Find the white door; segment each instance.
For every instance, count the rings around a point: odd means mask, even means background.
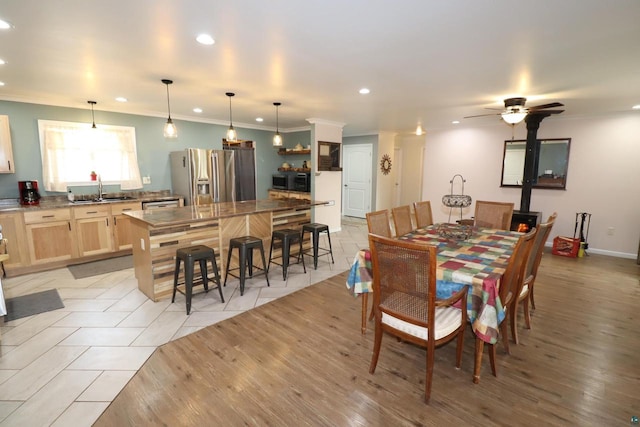
[[[372,164],[372,144],[356,144],[354,145],[343,145],[343,215],[364,218],[371,208]]]

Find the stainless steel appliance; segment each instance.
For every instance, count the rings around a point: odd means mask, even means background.
[[[272,188],[282,190],[294,190],[294,179],[295,175],[292,173],[282,173],[278,174],[272,174]]]
[[[142,209],[145,210],[158,209],[163,208],[167,208],[180,207],[180,199],[170,199],[172,200],[152,201],[144,201],[140,204],[142,204]]]
[[[302,192],[310,192],[310,186],[311,182],[310,177],[310,173],[296,173],[294,180],[294,190]]]
[[[222,202],[252,200],[256,199],[255,162],[255,156],[254,149],[248,148],[228,150],[197,149],[193,148],[170,153],[171,172],[173,192],[185,196],[185,205],[201,205]]]

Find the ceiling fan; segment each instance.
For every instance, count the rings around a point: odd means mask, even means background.
[[[463,118],[471,118],[496,115],[500,115],[506,123],[514,125],[520,122],[529,114],[540,112],[545,114],[545,115],[562,113],[565,110],[553,110],[549,108],[563,107],[564,105],[558,102],[551,103],[530,107],[529,108],[525,107],[526,98],[522,97],[517,97],[513,98],[508,98],[504,100],[505,109],[499,113],[494,113],[469,116]]]

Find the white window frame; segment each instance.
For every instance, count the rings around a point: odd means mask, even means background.
[[[44,187],[46,191],[66,192],[69,186],[95,185],[90,176],[93,170],[99,175],[104,185],[120,185],[123,190],[139,189],[143,187],[138,165],[135,128],[126,126],[99,125],[93,129],[91,124],[84,123],[42,120],[38,120]]]

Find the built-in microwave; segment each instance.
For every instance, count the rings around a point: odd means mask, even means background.
[[[295,175],[288,173],[281,174],[272,174],[272,189],[289,190],[294,190],[294,181]]]
[[[310,177],[310,173],[296,173],[294,180],[294,190],[302,192],[310,192],[311,182]]]

